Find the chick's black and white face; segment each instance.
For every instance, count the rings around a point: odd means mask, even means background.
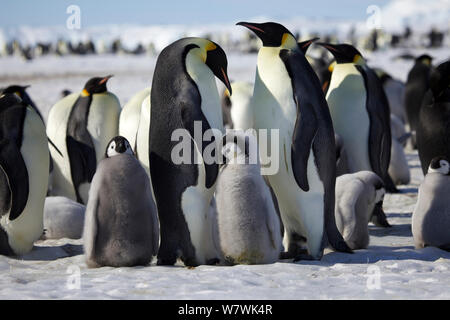
[[[121,154],[125,154],[134,155],[134,154],[130,145],[127,139],[123,137],[119,136],[114,138],[113,138],[108,145],[106,152],[106,158],[108,158]]]
[[[439,158],[435,158],[430,162],[429,172],[439,173],[445,175],[450,175],[450,164],[448,160],[447,159]]]

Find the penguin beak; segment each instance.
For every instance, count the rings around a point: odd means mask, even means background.
[[[312,43],[320,39],[321,38],[316,37],[302,42],[300,42],[298,43],[299,49],[305,54]]]
[[[231,86],[227,72],[227,60],[225,52],[218,45],[213,49],[207,51],[207,55],[205,63],[211,70],[217,78],[221,80],[229,91],[230,95],[232,94]]]
[[[120,140],[118,142],[117,140],[116,148],[115,148],[118,153],[124,153],[126,150],[126,143],[125,145],[124,141]]]
[[[261,24],[257,23],[243,22],[238,22],[236,25],[242,26],[247,28],[253,32],[259,38],[264,42],[264,41],[268,36],[263,28]]]
[[[105,77],[99,81],[99,85],[101,85],[105,83],[111,78],[113,77],[113,75],[109,75]]]

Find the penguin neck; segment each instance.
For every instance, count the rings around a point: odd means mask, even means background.
[[[223,126],[222,114],[220,98],[216,83],[215,76],[209,68],[203,61],[200,56],[196,51],[197,49],[192,49],[186,56],[185,64],[187,73],[197,86],[201,97],[201,109],[211,127],[224,131]]]

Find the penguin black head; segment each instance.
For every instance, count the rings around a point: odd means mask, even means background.
[[[16,94],[12,93],[6,93],[2,92],[0,95],[0,112],[9,108],[10,107],[21,103],[21,100]]]
[[[240,22],[236,24],[242,26],[243,26],[249,29],[257,35],[262,41],[264,47],[277,47],[294,48],[298,46],[295,37],[287,28],[280,24],[272,22],[260,23]]]
[[[364,62],[362,55],[355,47],[349,44],[337,44],[321,43],[317,43],[328,50],[332,54],[336,60],[337,64],[346,63],[351,63],[360,64]]]
[[[319,39],[320,38],[316,37],[314,38],[297,43],[299,48],[305,55],[307,51],[311,44]]]
[[[12,85],[7,87],[2,90],[2,93],[7,94],[15,94],[21,98],[22,100],[26,92],[25,90],[29,87],[31,87],[28,85],[24,86],[16,85]]]
[[[225,53],[223,49],[217,44],[211,41],[206,47],[206,58],[205,63],[211,70],[216,77],[223,82],[226,87],[231,95],[232,90],[228,75],[227,74],[227,58]]]
[[[109,75],[105,77],[96,77],[92,78],[86,83],[82,92],[83,97],[84,96],[88,96],[94,94],[103,93],[107,91],[106,83],[112,76],[113,75]]]
[[[105,152],[105,158],[109,158],[117,155],[125,153],[126,154],[134,155],[134,154],[130,145],[127,139],[122,136],[116,136],[109,142],[107,148]]]
[[[442,156],[438,156],[438,157],[433,158],[430,164],[428,172],[432,172],[439,173],[445,175],[450,175],[450,163],[448,159],[446,157]]]
[[[446,92],[448,93],[450,88],[450,59],[432,70],[430,77],[430,88],[433,94],[435,102],[441,101],[441,96],[443,101],[448,101],[448,94],[446,99],[444,93]]]
[[[429,66],[431,66],[432,61],[433,59],[430,55],[426,54],[422,54],[415,59],[416,63],[420,63],[419,62]]]

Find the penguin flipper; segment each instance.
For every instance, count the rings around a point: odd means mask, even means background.
[[[370,119],[369,146],[369,156],[370,162],[373,172],[380,176],[385,184],[388,191],[393,192],[398,191],[388,175],[388,171],[391,154],[391,142],[390,113],[389,104],[386,95],[379,79],[373,70],[365,66],[356,65],[356,67],[363,77],[367,95],[366,100],[366,106]]]
[[[5,174],[9,185],[7,189],[10,189],[9,193],[10,203],[9,220],[12,221],[19,217],[25,207],[28,200],[29,190],[29,180],[27,168],[19,149],[16,144],[8,140],[4,140],[0,142],[0,166]],[[5,201],[8,197],[8,191],[3,186],[1,187],[2,193],[0,196]]]
[[[194,132],[195,122],[199,121],[202,125],[202,138],[206,131],[210,130],[211,128],[205,116],[199,108],[189,103],[181,102],[180,104],[182,124],[185,129],[188,130],[190,135],[195,143],[194,136],[195,138]],[[219,168],[217,162],[209,164],[204,161],[204,165],[206,174],[205,184],[207,188],[211,188],[215,182],[218,176]],[[202,148],[201,152],[203,156],[207,144],[202,142]],[[213,135],[210,143],[215,143],[215,138]],[[217,153],[215,156],[218,157]]]
[[[294,99],[297,110],[297,114],[292,141],[291,150],[291,161],[294,178],[301,189],[306,192],[309,191],[309,185],[307,177],[307,166],[311,148],[318,129],[318,122],[316,116],[316,111],[313,103],[310,99],[307,88],[300,84],[308,83],[308,73],[304,72],[303,68],[311,68],[304,55],[300,52],[289,50],[280,50],[280,57],[284,63],[292,84]],[[316,85],[320,85],[317,78]],[[303,80],[301,77],[307,77]]]
[[[75,190],[77,197],[77,202],[83,203],[78,190],[79,185],[85,182],[91,182],[96,170],[96,158],[95,149],[92,147],[76,140],[72,136],[67,136],[66,141],[69,158],[72,179]]]

